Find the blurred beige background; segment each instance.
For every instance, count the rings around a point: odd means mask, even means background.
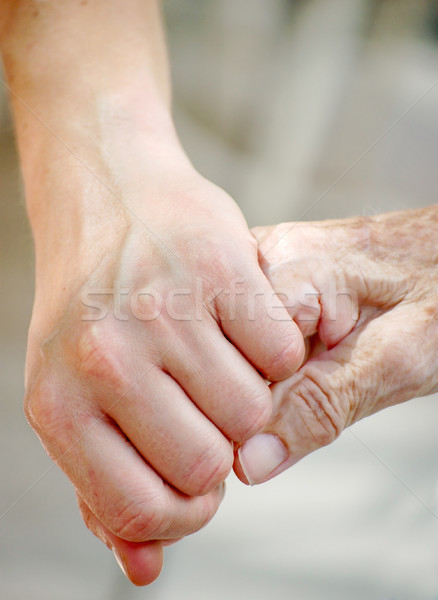
[[[275,481],[251,490],[230,477],[227,497],[215,520],[204,530],[169,549],[162,578],[147,589],[136,589],[125,581],[109,552],[87,532],[78,515],[69,482],[51,463],[23,418],[21,407],[26,330],[30,314],[33,289],[32,242],[24,211],[21,185],[4,87],[0,85],[0,265],[1,281],[0,314],[1,405],[0,434],[0,599],[11,600],[231,599],[362,600],[438,600],[438,397],[422,399],[388,410],[356,425],[329,448],[318,451]],[[165,0],[175,91],[175,116],[184,143],[198,170],[233,194],[251,225],[298,219],[313,219],[375,213],[437,202],[438,182],[438,84],[438,3],[424,0]]]

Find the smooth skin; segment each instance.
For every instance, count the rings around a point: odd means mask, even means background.
[[[272,413],[271,393],[265,380],[280,381],[297,369],[304,358],[304,344],[300,331],[274,293],[258,263],[257,246],[238,207],[226,193],[197,174],[180,145],[171,119],[168,69],[158,5],[155,0],[17,1],[0,2],[0,33],[2,53],[14,114],[28,209],[36,250],[36,295],[30,327],[26,371],[25,413],[46,449],[74,484],[85,523],[115,552],[132,582],[141,585],[156,579],[162,566],[162,541],[174,540],[200,529],[214,515],[223,496],[225,479],[233,465],[233,442],[241,443],[265,427]],[[269,304],[276,305],[276,319],[269,315]]]

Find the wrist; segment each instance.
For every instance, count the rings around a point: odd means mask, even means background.
[[[47,170],[56,171],[56,166],[67,168],[72,158],[96,175],[98,179],[107,178],[108,174],[103,173],[105,158],[111,153],[115,155],[120,154],[121,160],[141,140],[145,154],[156,155],[160,147],[167,148],[171,155],[171,149],[179,149],[179,143],[168,107],[148,89],[136,84],[131,87],[126,87],[115,90],[102,88],[94,92],[90,91],[79,100],[71,96],[61,103],[47,103],[43,110],[37,112],[32,105],[22,105],[16,112],[15,122],[23,176],[26,189],[26,196],[31,202],[34,195],[33,183],[41,184],[41,174]]]

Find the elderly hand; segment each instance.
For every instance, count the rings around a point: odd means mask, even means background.
[[[272,385],[274,409],[270,422],[263,432],[241,446],[234,467],[243,482],[260,483],[277,475],[311,452],[333,441],[349,425],[386,407],[438,391],[438,205],[423,209],[396,212],[370,218],[358,218],[312,223],[289,223],[271,227],[256,228],[253,232],[260,245],[259,255],[263,270],[306,336],[310,336],[309,359],[296,374],[285,381]]]

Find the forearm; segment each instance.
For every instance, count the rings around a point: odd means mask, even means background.
[[[171,159],[172,153],[180,153],[170,114],[170,91],[167,60],[158,5],[156,0],[94,0],[90,2],[56,1],[36,2],[24,1],[1,3],[1,47],[14,113],[28,208],[36,245],[37,267],[37,290],[43,286],[49,263],[51,281],[65,279],[67,272],[74,272],[75,263],[87,261],[94,263],[123,232],[137,208],[138,197],[132,186],[139,180],[135,157],[143,157],[141,172],[146,180],[151,179],[145,171],[145,163],[150,166],[151,174],[157,170],[154,165],[164,153]],[[56,278],[56,270],[65,276]]]
[[[121,90],[133,94],[137,92],[150,101],[170,105],[170,89],[165,44],[157,0],[113,0],[73,1],[69,0],[37,2],[30,0],[13,1],[3,1],[0,5],[0,41],[7,74],[11,85],[18,95],[33,102],[33,106],[43,116],[56,107],[64,111],[64,104],[85,99],[94,100],[105,90],[119,96]]]
[[[31,220],[37,199],[32,188],[41,178],[41,162],[52,163],[66,158],[66,147],[83,162],[91,167],[96,166],[96,157],[105,153],[105,145],[115,132],[129,136],[129,129],[146,131],[149,139],[162,139],[174,135],[170,117],[170,88],[168,78],[168,67],[158,6],[156,0],[117,0],[85,2],[58,1],[36,2],[26,1],[4,2],[1,7],[1,47],[16,123],[18,141]]]

